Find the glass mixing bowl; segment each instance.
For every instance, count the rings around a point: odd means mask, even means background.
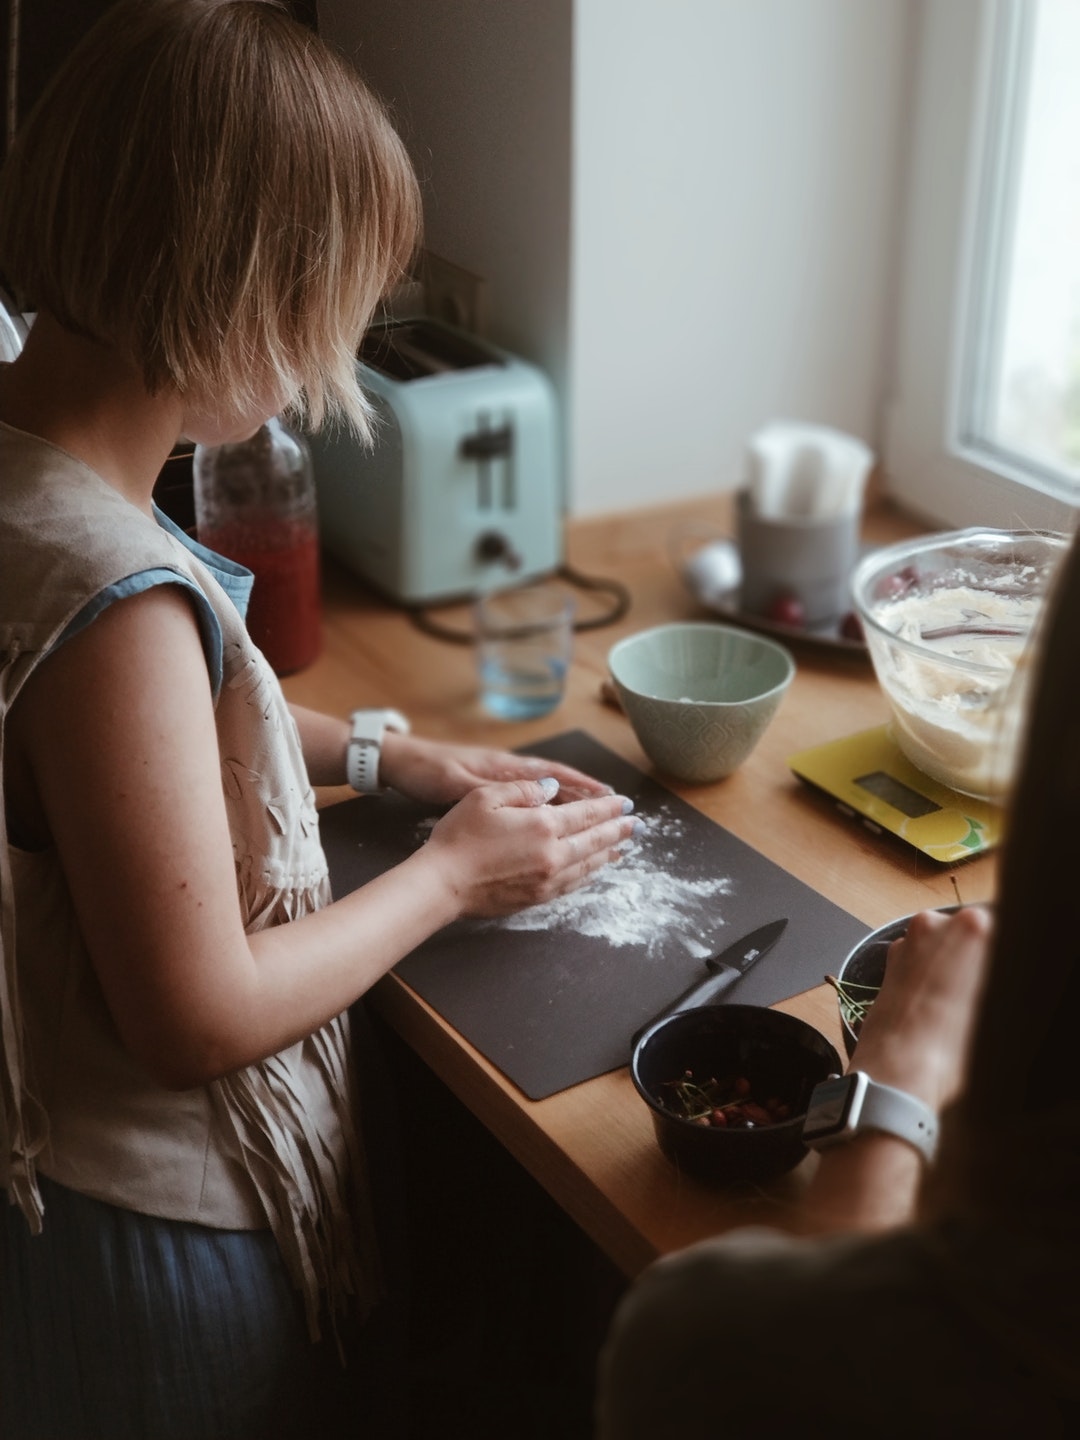
[[[1068,545],[1067,536],[1046,532],[971,529],[927,535],[870,553],[858,565],[851,582],[854,600],[878,681],[892,709],[894,738],[912,765],[954,791],[999,801],[1010,785],[1025,705],[1031,640],[1050,580]]]

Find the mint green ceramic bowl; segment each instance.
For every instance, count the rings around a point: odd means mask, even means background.
[[[726,777],[747,758],[764,733],[794,676],[796,666],[789,652],[774,641],[728,626],[710,623],[673,623],[649,629],[618,642],[608,654],[609,669],[623,708],[645,753],[658,768],[687,783],[707,783]]]

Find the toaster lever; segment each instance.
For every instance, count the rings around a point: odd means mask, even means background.
[[[510,425],[503,425],[497,428],[486,430],[479,430],[473,434],[463,438],[460,445],[460,453],[465,458],[482,460],[511,455],[513,448],[513,432]]]

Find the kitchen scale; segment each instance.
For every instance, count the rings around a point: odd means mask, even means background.
[[[939,863],[948,864],[967,859],[991,849],[1000,841],[1002,830],[1002,807],[952,790],[930,778],[910,763],[892,738],[887,724],[795,754],[787,762],[799,778],[830,796],[843,815],[861,822],[872,834],[891,833]]]

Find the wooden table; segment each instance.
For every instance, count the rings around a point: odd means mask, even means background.
[[[514,748],[578,726],[645,771],[651,768],[623,715],[600,698],[608,649],[624,635],[667,620],[706,618],[683,586],[670,555],[686,522],[729,528],[729,497],[711,496],[697,501],[575,522],[567,535],[568,560],[583,573],[620,579],[632,591],[633,607],[618,624],[579,635],[564,705],[543,720],[513,725],[493,720],[478,707],[471,650],[421,634],[407,615],[329,564],[325,578],[324,652],[315,665],[283,685],[290,700],[341,715],[363,706],[395,705],[408,713],[417,731],[434,737]],[[790,1175],[761,1191],[737,1195],[683,1178],[658,1151],[647,1111],[623,1068],[538,1102],[529,1101],[396,976],[390,975],[372,993],[375,1008],[626,1275],[632,1276],[657,1255],[754,1218],[780,1224],[815,1162],[811,1156]],[[867,658],[854,654],[793,646],[799,672],[774,721],[753,755],[735,775],[708,787],[670,786],[691,804],[870,926],[955,899],[952,873],[966,902],[990,899],[994,887],[994,857],[979,857],[950,872],[896,841],[878,839],[844,818],[795,779],[785,763],[791,753],[884,722],[888,713]],[[842,1050],[835,994],[825,984],[780,1006],[812,1022]],[[914,533],[919,527],[886,506],[875,507],[867,517],[866,540],[880,542]],[[465,611],[438,612],[447,623],[468,623]],[[348,797],[345,791],[323,794],[321,801]]]

